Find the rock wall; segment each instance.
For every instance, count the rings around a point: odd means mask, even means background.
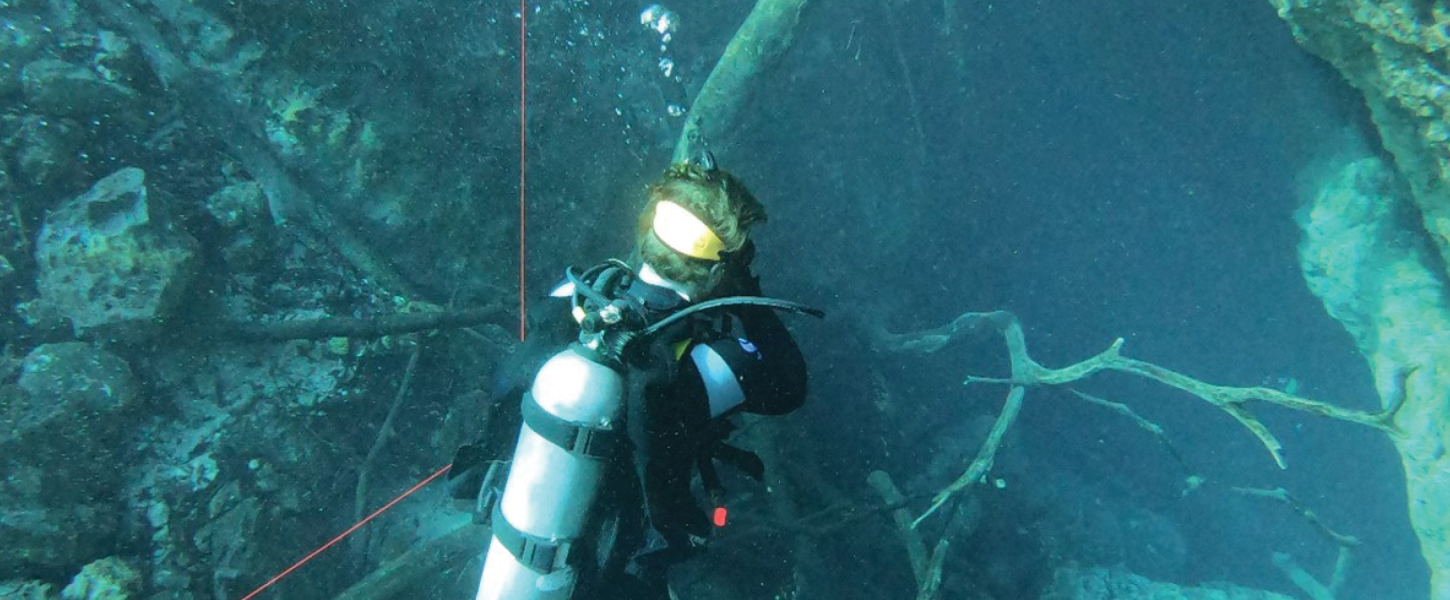
[[[137,384],[129,365],[116,355],[79,341],[38,346],[25,357],[17,384],[0,386],[0,497],[5,498],[0,517],[0,577],[34,573],[64,573],[105,555],[118,533],[122,508],[118,492],[128,455],[123,442],[129,419],[125,413],[137,399]]]
[[[1398,420],[1406,435],[1396,441],[1406,472],[1410,515],[1433,574],[1432,597],[1450,599],[1450,462],[1445,456],[1450,418],[1450,336],[1450,309],[1445,302],[1447,266],[1450,255],[1450,54],[1450,10],[1444,3],[1418,0],[1271,0],[1301,45],[1328,61],[1362,92],[1385,150],[1393,156],[1396,173],[1373,161],[1349,164],[1337,180],[1327,183],[1304,220],[1306,238],[1301,252],[1306,278],[1334,316],[1352,333],[1370,363],[1385,402],[1404,397],[1405,407]]]
[[[1287,22],[1301,45],[1330,62],[1365,98],[1383,142],[1410,188],[1411,197],[1442,260],[1450,255],[1450,55],[1450,10],[1444,3],[1421,0],[1270,0]]]
[[[1396,423],[1402,433],[1394,438],[1405,469],[1410,518],[1432,573],[1432,599],[1450,599],[1450,457],[1446,457],[1450,418],[1450,313],[1442,267],[1431,244],[1417,227],[1420,214],[1395,171],[1379,159],[1367,158],[1347,164],[1324,183],[1298,217],[1304,233],[1300,248],[1301,266],[1310,289],[1323,301],[1327,311],[1349,331],[1371,366],[1377,388],[1386,406],[1403,402]]]

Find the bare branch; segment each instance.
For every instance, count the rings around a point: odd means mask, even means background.
[[[372,465],[393,434],[394,421],[410,389],[412,381],[423,346],[418,344],[410,355],[407,365],[392,403],[369,451],[360,466],[355,489],[354,519],[361,522],[366,506]],[[366,550],[369,537],[364,529],[363,535],[357,537],[356,545]]]
[[[1138,375],[1187,392],[1215,406],[1235,419],[1261,442],[1280,468],[1286,468],[1281,442],[1247,408],[1251,402],[1262,402],[1333,419],[1366,426],[1398,436],[1394,418],[1401,402],[1392,403],[1387,409],[1374,413],[1349,409],[1260,386],[1236,387],[1211,384],[1154,364],[1120,355],[1125,339],[1119,338],[1107,349],[1094,357],[1057,369],[1046,368],[1028,356],[1020,324],[1013,314],[1003,311],[986,313],[964,313],[945,326],[919,333],[895,334],[878,330],[877,346],[889,351],[936,352],[958,337],[974,334],[989,328],[1001,333],[1007,342],[1012,371],[1010,378],[968,377],[964,383],[998,383],[1016,386],[1061,385],[1081,380],[1101,371],[1110,370]]]
[[[1202,478],[1197,476],[1190,468],[1182,454],[1171,440],[1162,427],[1141,416],[1130,407],[1124,404],[1107,400],[1075,389],[1068,389],[1072,394],[1085,401],[1106,408],[1127,418],[1152,435],[1161,443],[1183,470],[1189,487],[1185,494],[1201,484]]]
[[[903,505],[904,497],[887,472],[876,470],[868,476],[867,482],[878,494],[886,505],[900,505],[890,512],[899,536],[906,549],[915,578],[920,585],[927,573],[931,559],[927,554],[926,546],[919,531],[913,526],[910,511]]]
[[[1234,487],[1234,491],[1248,496],[1264,498],[1280,502],[1288,506],[1305,519],[1333,542],[1342,547],[1359,547],[1362,543],[1357,537],[1338,533],[1330,528],[1311,510],[1286,490],[1282,488],[1266,489],[1256,488]]]
[[[478,308],[450,311],[433,311],[389,314],[365,319],[342,317],[291,320],[266,323],[226,323],[216,328],[219,335],[242,341],[282,341],[296,339],[321,339],[334,337],[371,338],[442,328],[462,328],[486,323],[503,315],[504,311],[495,305]]]
[[[992,465],[1006,432],[1015,421],[1019,414],[1025,392],[1021,386],[1014,386],[1009,393],[1003,409],[999,415],[991,431],[968,468],[956,480],[936,494],[931,505],[923,514],[913,521],[912,526],[917,527],[924,520],[936,511],[954,495],[966,489],[983,478]]]

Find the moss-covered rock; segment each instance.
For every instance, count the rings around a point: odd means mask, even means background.
[[[224,233],[223,239],[213,240],[221,249],[222,256],[230,268],[240,272],[254,271],[262,268],[273,255],[271,244],[274,230],[268,202],[260,185],[250,180],[229,185],[208,197],[205,203],[206,210],[221,228]]]
[[[61,592],[61,600],[127,600],[138,595],[142,586],[141,574],[124,560],[116,557],[108,557],[86,565]]]
[[[20,95],[22,90],[22,68],[36,58],[42,51],[53,43],[53,30],[40,15],[42,11],[36,10],[32,7],[21,7],[15,1],[0,5],[0,18],[6,25],[0,32],[0,99]]]
[[[146,334],[176,309],[194,277],[197,264],[196,240],[152,216],[143,171],[128,167],[100,181],[92,189],[50,213],[38,236],[35,252],[39,274],[37,285],[42,301],[70,320],[78,334],[102,326],[110,334],[132,337]]]
[[[27,243],[19,216],[16,196],[11,189],[4,166],[4,156],[0,154],[0,301],[8,305],[14,304],[13,288],[9,287],[10,279],[17,269],[17,264]]]
[[[131,404],[136,396],[136,384],[130,368],[124,360],[111,353],[80,342],[41,345],[30,352],[23,361],[18,386],[33,400],[21,406],[11,405],[6,412],[6,427],[0,433],[0,442],[10,441],[58,420],[83,421],[68,427],[100,427],[99,418],[118,413]]]

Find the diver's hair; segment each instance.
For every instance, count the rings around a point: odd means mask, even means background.
[[[740,250],[748,240],[749,229],[767,220],[765,208],[735,175],[720,169],[709,170],[692,163],[677,163],[669,167],[660,178],[647,187],[647,204],[641,216],[637,247],[643,261],[649,264],[663,277],[690,286],[707,290],[712,285],[711,268],[715,263],[682,255],[667,246],[651,232],[656,206],[663,200],[674,202],[700,218],[722,240],[726,253]]]

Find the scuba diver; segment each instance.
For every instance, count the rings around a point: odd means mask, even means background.
[[[481,600],[519,600],[587,598],[640,599],[669,598],[666,569],[700,552],[714,527],[727,524],[716,462],[728,464],[759,480],[765,467],[755,454],[726,444],[736,414],[782,415],[798,409],[806,398],[806,369],[802,354],[776,311],[822,316],[821,312],[794,303],[760,296],[759,281],[750,268],[755,249],[749,230],[767,220],[764,207],[736,176],[718,167],[706,152],[691,162],[672,165],[649,187],[631,262],[612,260],[582,272],[571,269],[532,315],[529,339],[496,372],[491,402],[511,418],[493,418],[480,443],[460,448],[449,476],[453,497],[475,501],[479,514],[490,513],[493,532],[477,597]],[[697,473],[713,510],[707,514],[691,488]],[[512,461],[502,460],[514,440]]]

